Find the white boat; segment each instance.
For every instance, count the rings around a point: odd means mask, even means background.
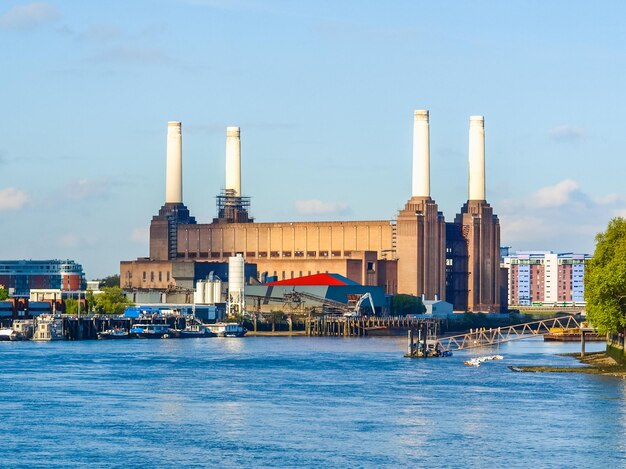
[[[111,329],[105,330],[101,332],[98,332],[97,337],[100,340],[109,340],[128,339],[132,337],[129,332],[123,329],[115,328],[117,329]]]
[[[24,335],[12,329],[8,328],[3,328],[5,329],[0,329],[0,341],[17,341],[24,340],[26,339]]]
[[[500,355],[490,355],[492,356],[477,357],[464,361],[464,364],[470,366],[480,367],[480,364],[486,361],[495,360],[502,360],[504,357]]]
[[[241,337],[245,335],[247,331],[246,329],[237,323],[215,323],[213,324],[205,324],[204,326],[219,337]]]

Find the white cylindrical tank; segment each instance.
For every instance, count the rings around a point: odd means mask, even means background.
[[[214,289],[214,281],[208,281],[207,284],[205,292],[205,300],[206,304],[212,305],[215,304]]]
[[[486,200],[485,189],[485,141],[484,116],[470,116],[469,146],[469,200]]]
[[[229,302],[233,304],[240,304],[243,300],[245,279],[244,268],[244,257],[239,253],[236,257],[229,257],[229,275],[228,282]]]
[[[429,132],[429,110],[415,110],[414,115],[413,146],[412,179],[412,197],[430,197],[430,155]]]
[[[201,280],[196,283],[196,288],[194,296],[194,303],[199,304],[205,304],[205,294],[207,283]]]
[[[223,303],[222,290],[222,283],[221,279],[217,278],[216,278],[213,283],[214,295],[214,302],[217,303]]]
[[[226,181],[225,190],[233,190],[235,196],[240,197],[241,195],[241,159],[240,136],[240,127],[227,127],[226,152]]]
[[[182,143],[181,122],[174,121],[168,122],[167,135],[166,164],[166,203],[182,203]]]

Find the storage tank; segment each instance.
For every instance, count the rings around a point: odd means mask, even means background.
[[[216,277],[213,283],[214,297],[215,304],[216,303],[223,303],[222,292],[222,280]]]
[[[205,303],[211,305],[215,304],[214,287],[214,281],[209,280],[206,285],[205,294]]]
[[[231,312],[242,312],[243,309],[245,276],[244,271],[244,257],[240,254],[234,257],[229,257],[229,274],[228,283],[229,303]],[[232,307],[237,306],[237,309]]]
[[[196,288],[194,296],[194,303],[198,304],[202,304],[206,303],[205,298],[205,294],[207,283],[201,280],[196,282]]]

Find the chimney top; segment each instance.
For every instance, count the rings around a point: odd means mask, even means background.
[[[415,110],[414,112],[414,116],[415,120],[424,120],[428,121],[429,117],[429,111],[427,110]]]

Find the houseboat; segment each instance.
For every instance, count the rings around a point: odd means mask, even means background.
[[[207,324],[205,325],[210,331],[214,333],[219,337],[242,337],[246,334],[247,330],[243,327],[237,323],[215,323],[213,324]]]

